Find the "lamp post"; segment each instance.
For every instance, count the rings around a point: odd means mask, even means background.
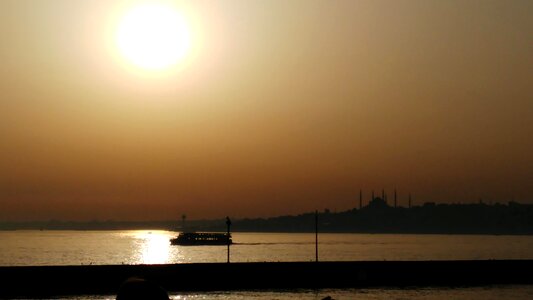
[[[315,261],[318,262],[318,210],[316,210],[315,213]]]
[[[227,233],[227,263],[230,263],[230,240],[231,242],[230,235],[230,231],[231,221],[229,217],[229,216],[226,217]]]

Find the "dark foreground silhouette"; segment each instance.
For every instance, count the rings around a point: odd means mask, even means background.
[[[134,288],[133,291],[154,291],[154,285],[162,287],[161,291],[210,291],[278,289],[288,290],[294,289],[341,288],[392,286],[462,286],[504,284],[533,284],[533,260],[481,260],[479,261],[372,261],[350,262],[298,262],[276,263],[216,263],[155,265],[52,266],[30,267],[0,267],[0,298],[10,298],[31,297],[38,298],[71,295],[111,294],[118,295],[126,289],[127,294],[131,295],[132,290],[121,284],[130,277],[144,278],[150,284]]]

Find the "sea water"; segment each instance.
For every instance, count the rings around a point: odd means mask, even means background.
[[[0,266],[56,265],[148,264],[215,262],[225,262],[227,257],[226,246],[172,246],[168,241],[178,233],[168,231],[150,230],[128,231],[0,231]],[[342,234],[319,234],[319,260],[325,261],[392,260],[460,260],[483,259],[533,259],[533,236],[452,235]],[[321,299],[328,296],[338,299],[533,299],[533,286],[499,286],[448,288],[364,289],[275,291],[246,292],[175,293],[170,296],[175,299]],[[243,262],[311,261],[315,259],[315,235],[291,233],[232,233],[234,244],[230,247],[231,262]],[[102,296],[78,296],[70,299],[114,299],[114,295]]]

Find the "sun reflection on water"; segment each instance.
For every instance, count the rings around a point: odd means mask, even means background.
[[[170,245],[168,236],[162,232],[152,231],[141,231],[136,234],[137,238],[142,241],[141,249],[142,249],[140,261],[139,263],[144,264],[164,264],[169,262]]]

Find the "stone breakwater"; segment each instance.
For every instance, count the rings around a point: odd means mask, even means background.
[[[282,289],[346,288],[391,286],[466,286],[504,284],[533,284],[533,260],[466,260],[462,261],[362,261],[340,262],[290,262],[268,263],[210,263],[154,265],[118,265],[0,267],[0,298],[27,297],[48,297],[69,295],[116,294],[122,282],[131,277],[140,277],[155,283],[168,291],[206,291]]]

